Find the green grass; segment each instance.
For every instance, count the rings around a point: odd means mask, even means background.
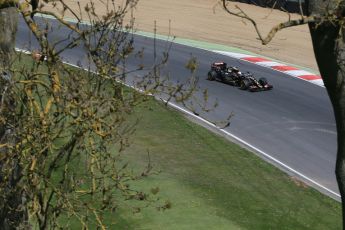
[[[136,110],[141,117],[136,132],[132,138],[132,145],[126,150],[126,158],[137,168],[144,168],[147,161],[147,149],[150,153],[151,160],[159,174],[153,175],[136,185],[139,188],[147,190],[158,186],[160,190],[159,196],[163,199],[169,200],[172,204],[172,208],[164,211],[158,211],[153,207],[146,208],[137,214],[127,211],[120,211],[121,220],[115,227],[122,229],[341,229],[341,208],[339,203],[321,194],[314,189],[298,185],[287,175],[259,158],[252,153],[212,133],[206,129],[190,122],[180,114],[165,107],[154,101],[150,101]]]

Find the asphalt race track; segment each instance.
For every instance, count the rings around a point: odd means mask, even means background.
[[[336,155],[336,126],[330,102],[324,88],[264,67],[211,52],[173,43],[169,53],[169,60],[166,66],[162,71],[163,74],[169,74],[171,81],[185,81],[191,73],[184,67],[192,55],[196,57],[199,65],[196,74],[199,78],[199,86],[203,89],[208,89],[210,96],[209,101],[218,100],[219,106],[215,111],[208,113],[200,112],[200,116],[211,121],[222,121],[233,111],[234,115],[231,119],[231,123],[225,130],[255,147],[309,178],[324,186],[331,191],[338,194],[334,171]],[[264,77],[275,87],[270,91],[252,93],[218,82],[207,81],[206,78],[210,65],[213,61],[224,61],[231,65],[237,66],[242,72],[251,71],[257,78]],[[134,35],[134,45],[137,50],[144,48],[144,59],[140,60],[134,57],[129,57],[127,65],[127,69],[135,69],[141,60],[146,67],[152,66],[154,59],[153,39]],[[20,21],[17,36],[17,48],[34,49],[37,44],[29,33],[24,22]],[[74,64],[78,63],[85,64],[85,54],[82,48],[76,47],[72,50],[67,51],[62,54],[64,60]],[[55,39],[64,38],[68,33],[67,29],[59,28],[48,39]],[[156,40],[157,55],[161,54],[170,45],[166,41]],[[337,196],[319,187],[319,190],[339,200]],[[286,171],[285,167],[275,164]],[[51,22],[54,28],[57,22]],[[137,71],[136,76],[141,74]]]

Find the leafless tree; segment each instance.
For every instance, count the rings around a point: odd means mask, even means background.
[[[122,84],[127,75],[126,58],[134,52],[134,44],[128,36],[133,28],[133,17],[125,24],[125,16],[137,5],[137,0],[118,1],[92,1],[75,11],[63,0],[53,1],[53,8],[63,9],[50,11],[44,10],[38,1],[28,1],[0,0],[0,100],[0,229],[28,229],[32,227],[42,229],[68,228],[71,222],[79,222],[83,229],[88,229],[91,224],[105,230],[104,212],[113,212],[127,200],[140,201],[133,208],[140,210],[137,205],[146,206],[157,199],[143,192],[132,189],[131,183],[147,176],[153,167],[149,164],[140,175],[134,175],[121,160],[121,153],[127,145],[136,123],[127,119],[135,107],[153,94],[166,95],[168,99],[174,98],[178,101],[188,100],[193,94],[197,80],[193,77],[184,83],[177,85],[159,77],[159,70],[166,62],[168,57],[167,53],[150,68],[136,85],[142,91],[130,90]],[[32,54],[32,58],[25,55],[15,55],[14,48],[19,12],[38,42],[39,48]],[[87,53],[90,65],[95,67],[94,71],[87,71],[67,66],[62,62],[60,54],[66,50],[77,46],[83,46]],[[52,16],[62,28],[67,28],[69,32],[58,41],[48,39],[53,28],[38,23],[35,19],[37,13]],[[65,12],[74,15],[75,23],[64,20]],[[194,58],[187,66],[193,74],[196,64]],[[102,15],[97,14],[96,6],[106,8],[106,13]],[[82,21],[89,21],[89,26],[84,25]],[[163,204],[161,208],[169,208],[168,204]],[[145,67],[139,65],[136,70],[141,70]],[[137,55],[142,55],[140,50]]]

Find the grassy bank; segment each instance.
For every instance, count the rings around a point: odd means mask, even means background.
[[[136,215],[125,211],[120,212],[122,221],[115,225],[121,229],[341,229],[341,209],[339,203],[302,184],[297,183],[288,176],[244,149],[232,143],[189,121],[180,114],[161,105],[154,101],[150,101],[137,109],[136,114],[141,117],[137,130],[132,139],[132,145],[127,149],[126,158],[137,168],[144,168],[147,161],[147,149],[150,153],[151,160],[158,174],[151,176],[136,186],[148,190],[155,187],[160,187],[160,196],[172,202],[172,208],[165,211],[158,211],[153,207],[145,209]]]

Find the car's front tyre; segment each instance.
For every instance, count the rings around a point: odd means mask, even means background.
[[[207,80],[213,81],[216,80],[217,73],[214,71],[209,71],[207,76]]]
[[[262,77],[263,78],[260,78],[258,82],[259,82],[260,85],[264,87],[264,86],[268,84],[268,82],[266,78]]]

